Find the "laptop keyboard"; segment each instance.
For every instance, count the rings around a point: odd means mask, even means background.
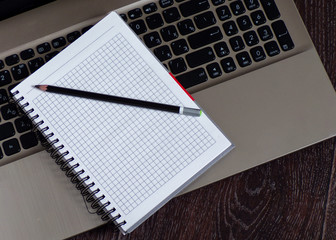
[[[122,16],[129,24],[132,29],[142,38],[145,43],[175,76],[186,89],[207,81],[249,66],[255,62],[263,61],[268,57],[272,57],[294,48],[294,44],[288,32],[284,22],[280,18],[280,12],[273,0],[247,0],[241,1],[209,0],[175,1],[181,3],[176,6],[172,0],[162,0],[157,3],[150,3],[140,8],[133,9]]]
[[[171,71],[186,89],[192,89],[213,80],[225,77],[242,69],[247,69],[255,64],[259,64],[269,58],[275,57],[293,49],[294,44],[274,0],[184,0],[161,0],[150,2],[145,2],[143,6],[119,14],[170,72]],[[42,42],[29,48],[6,57],[0,61],[0,164],[2,159],[14,156],[19,152],[21,156],[42,150],[35,135],[31,132],[32,122],[26,117],[22,115],[15,105],[9,101],[11,89],[54,57],[64,48],[90,29],[91,25],[66,34],[53,39],[49,42]]]

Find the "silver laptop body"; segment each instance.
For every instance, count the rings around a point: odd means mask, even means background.
[[[204,1],[191,0],[200,4],[194,6],[188,1],[166,1],[68,0],[59,0],[0,22],[1,41],[0,48],[0,59],[5,63],[0,73],[7,70],[13,80],[1,88],[7,89],[18,82],[14,78],[19,64],[26,64],[29,74],[35,70],[32,60],[41,58],[45,61],[48,54],[61,50],[53,45],[53,40],[64,37],[69,45],[69,33],[79,32],[95,23],[110,11],[117,10],[138,33],[139,37],[146,42],[158,57],[168,58],[162,61],[183,83],[201,106],[223,130],[236,146],[233,151],[183,191],[187,192],[264,163],[312,144],[334,136],[336,132],[336,109],[329,108],[336,105],[335,92],[292,0],[274,0],[281,16],[271,20],[273,13],[266,14],[261,1],[217,1],[208,0],[209,7],[204,10],[196,10]],[[46,152],[38,145],[26,150],[19,141],[20,152],[12,155],[3,148],[8,146],[8,139],[2,139],[0,143],[2,154],[0,173],[0,231],[3,239],[63,239],[91,229],[103,224],[99,217],[88,213],[80,194]],[[165,16],[164,24],[156,28],[148,23],[148,17],[158,13]],[[195,40],[203,34],[216,34],[217,26],[222,33],[222,38],[206,40],[200,43]],[[273,28],[283,28],[283,20],[294,46],[284,44],[281,34],[287,38],[286,32],[278,33]],[[163,38],[170,26],[174,26],[179,36],[163,43]],[[194,75],[186,75],[192,71],[197,75],[197,69],[202,82],[196,85],[189,83]],[[36,54],[32,57],[24,60],[20,54],[31,47]],[[198,50],[211,48],[214,59],[210,60]],[[262,35],[263,25],[269,26],[274,36],[267,40],[267,33]],[[37,47],[46,42],[51,45],[51,50],[45,52]],[[156,31],[162,43],[151,42],[151,34]],[[19,55],[19,61],[11,65],[7,56]],[[264,12],[267,22],[259,23],[257,13]],[[18,116],[8,120],[1,118],[0,125],[10,122],[14,125]],[[174,56],[158,51],[166,44]],[[169,16],[174,17],[175,7],[180,15],[179,19],[169,20]],[[252,26],[246,26],[243,16],[249,16]],[[194,30],[186,25],[183,36],[183,23],[190,23],[189,18],[193,24]],[[257,44],[250,38],[254,31],[259,40]],[[230,54],[220,47],[223,42],[227,44]],[[258,55],[259,46],[263,49],[265,57]],[[226,7],[230,8],[231,16],[225,15]],[[188,51],[181,45],[184,41],[187,42]],[[19,132],[9,138],[21,138]],[[184,61],[187,70],[179,68]],[[146,31],[139,30],[145,22]],[[240,6],[244,6],[246,12],[240,12]],[[259,6],[253,6],[253,2],[258,2]],[[207,16],[210,21],[200,19]],[[158,9],[154,11],[153,1]],[[235,31],[233,21],[239,31]],[[278,45],[279,49],[273,46],[274,42]],[[215,17],[216,23],[210,23]],[[3,102],[0,108],[8,104]],[[244,47],[240,46],[242,40]]]

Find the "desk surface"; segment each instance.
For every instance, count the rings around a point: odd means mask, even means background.
[[[256,239],[336,239],[336,162],[335,157],[336,137],[288,155],[271,162],[178,197],[173,199],[127,237],[118,232],[113,232],[112,226],[104,226],[71,238],[71,240],[94,239],[108,240],[137,239]],[[305,1],[295,0],[296,4],[332,82],[336,88],[336,0]]]

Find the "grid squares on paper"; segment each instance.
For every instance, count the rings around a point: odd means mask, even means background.
[[[129,213],[215,143],[215,141],[196,119],[191,117],[103,102],[48,93],[39,95],[33,102],[46,117],[56,136],[62,136],[65,145],[83,164],[83,169],[90,169],[95,178],[125,214]],[[57,81],[55,85],[133,98],[179,105],[179,100],[159,78],[156,74],[133,47],[122,35],[118,34]]]

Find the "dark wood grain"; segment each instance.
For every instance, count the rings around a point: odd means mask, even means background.
[[[323,239],[327,239],[329,240],[336,239],[336,156],[334,153],[334,160],[331,175],[329,187],[328,197],[327,201],[328,203],[326,207],[326,213],[323,232]]]
[[[125,237],[120,232],[113,232],[112,226],[104,226],[71,238],[72,240],[95,239],[103,240],[140,239],[279,239],[336,239],[336,164],[335,151],[336,139],[332,138],[271,162],[244,172],[173,199],[133,232]],[[305,23],[333,85],[336,86],[336,0],[294,0]]]

